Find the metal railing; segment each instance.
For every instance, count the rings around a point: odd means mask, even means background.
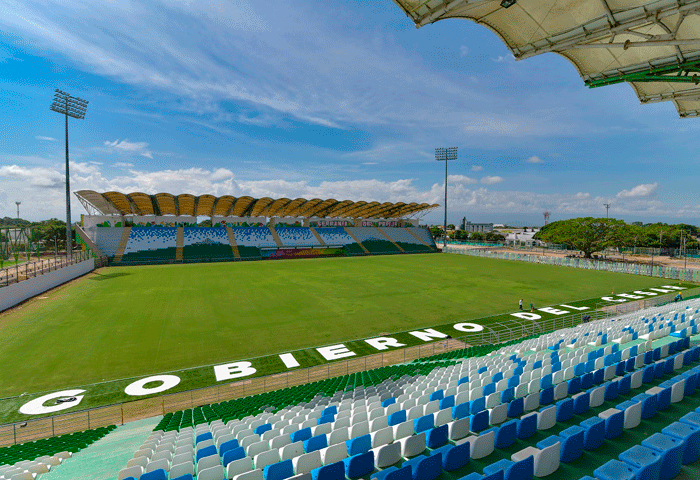
[[[71,258],[64,256],[54,256],[26,262],[22,263],[17,263],[11,266],[0,269],[0,287],[4,287],[16,283],[57,270],[66,266],[76,264],[91,258],[91,252],[87,251],[74,251]]]

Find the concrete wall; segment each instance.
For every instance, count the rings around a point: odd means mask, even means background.
[[[64,267],[15,284],[0,288],[0,312],[16,305],[32,297],[45,292],[53,288],[83,275],[95,269],[95,259],[92,258],[85,261]]]

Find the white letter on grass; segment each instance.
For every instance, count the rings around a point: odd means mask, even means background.
[[[180,378],[173,375],[158,375],[145,378],[132,383],[125,388],[125,393],[131,396],[140,396],[158,393],[160,393],[174,387],[180,383]],[[146,388],[145,385],[153,382],[161,382],[161,386]]]
[[[83,397],[81,394],[85,392],[85,390],[67,390],[48,394],[33,400],[21,406],[18,412],[28,415],[33,415],[53,413],[76,406],[80,403]],[[75,400],[52,406],[43,406],[44,403],[50,400],[56,399],[62,397],[75,397]]]
[[[621,302],[625,302],[628,300],[622,299],[614,299],[611,297],[601,297],[601,299],[605,301],[623,303]]]
[[[555,315],[561,315],[569,313],[569,311],[564,310],[560,310],[553,307],[544,307],[542,308],[538,308],[539,311],[541,311]]]
[[[625,293],[620,293],[622,294],[618,294],[618,296],[631,299],[643,299],[644,297],[642,296],[629,294]]]
[[[536,320],[541,319],[541,316],[537,314],[526,312],[519,312],[515,313],[512,313],[511,315],[522,319],[529,320]]]
[[[293,355],[293,354],[290,353],[280,354],[279,356],[287,368],[292,368],[300,366],[300,365]]]
[[[405,344],[399,343],[396,339],[388,337],[375,337],[377,338],[367,339],[364,341],[374,348],[378,350],[385,350],[391,347],[400,347],[405,346]]]
[[[463,332],[476,332],[483,331],[484,327],[480,325],[474,323],[470,323],[466,322],[468,323],[460,323],[453,325],[453,329]]]
[[[409,334],[427,342],[432,340],[434,338],[446,338],[448,335],[437,331],[433,329],[428,328],[423,331],[414,331],[408,332]]]
[[[256,373],[256,369],[252,367],[252,362],[243,361],[242,362],[238,362],[214,366],[214,370],[216,379],[218,381],[228,380],[248,376]]]
[[[322,347],[316,349],[325,359],[330,361],[357,355],[355,353],[350,351],[342,344],[332,346]]]
[[[581,311],[590,309],[588,308],[590,307],[584,307],[586,306],[580,307],[571,306],[566,304],[561,304],[560,306],[572,309]]]

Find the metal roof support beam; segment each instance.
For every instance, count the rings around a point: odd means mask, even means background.
[[[653,68],[648,68],[644,70],[626,73],[622,73],[604,78],[595,80],[590,80],[585,82],[588,87],[592,88],[624,82],[656,82],[679,83],[693,83],[698,84],[700,80],[700,76],[696,75],[687,75],[688,72],[700,68],[700,60],[694,60],[694,61]]]
[[[639,100],[643,103],[656,103],[665,101],[680,100],[700,100],[700,88],[677,92],[667,93],[661,93],[653,95],[641,96]]]
[[[597,43],[575,45],[567,48],[571,50],[576,49],[610,48],[621,48],[625,50],[636,47],[642,47],[677,46],[700,45],[700,39],[686,39],[682,40],[650,40],[643,42],[632,42],[628,40],[623,43]]]
[[[700,12],[700,0],[692,0],[685,2],[668,5],[653,11],[648,10],[647,7],[643,7],[643,13],[630,19],[631,12],[637,11],[640,7],[635,7],[628,10],[618,12],[612,16],[617,23],[613,28],[606,21],[604,27],[601,23],[600,18],[595,19],[572,30],[542,40],[543,44],[528,44],[513,49],[514,56],[518,59],[522,59],[548,52],[555,52],[568,49],[574,46],[602,39],[613,35],[627,33],[628,29],[659,23],[661,19],[675,15],[685,15]],[[625,18],[625,21],[617,21],[617,18]]]

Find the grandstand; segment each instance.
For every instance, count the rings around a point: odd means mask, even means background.
[[[438,205],[344,201],[313,199],[279,199],[223,196],[218,198],[211,195],[183,195],[131,193],[127,195],[116,192],[99,193],[92,191],[80,191],[75,193],[90,215],[84,216],[78,233],[83,244],[92,245],[97,254],[107,257],[111,264],[141,264],[247,260],[260,259],[437,252],[437,247],[426,227],[421,227],[415,215],[422,215]],[[209,216],[212,227],[197,227],[197,216]]]
[[[148,422],[154,430],[127,437],[111,427],[0,449],[0,480],[28,480],[41,471],[46,479],[76,478],[75,472],[85,473],[85,478],[104,478],[154,480],[282,480],[288,478],[327,480],[383,479],[478,480],[522,480],[545,477],[561,479],[651,479],[698,478],[700,453],[700,299],[664,305],[503,344],[463,348],[402,364],[383,367],[234,400],[170,413]],[[103,452],[99,466],[88,462],[90,449],[110,444],[111,454]]]

